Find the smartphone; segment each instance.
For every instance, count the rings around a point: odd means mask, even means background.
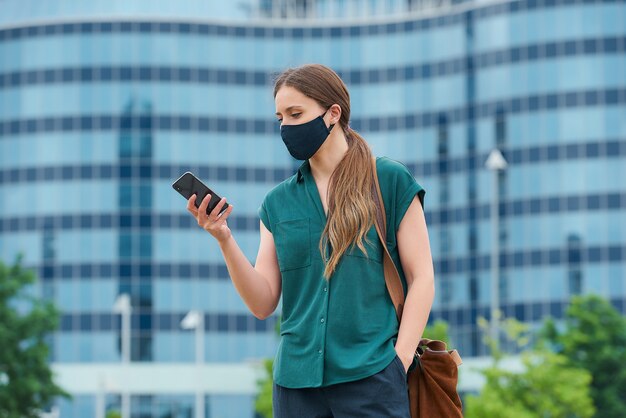
[[[176,180],[172,185],[172,187],[188,200],[193,194],[196,194],[195,206],[198,208],[208,193],[212,196],[206,210],[207,216],[214,209],[221,199],[218,195],[209,188],[193,174],[190,172],[186,172]],[[224,212],[229,205],[225,203],[220,213]]]

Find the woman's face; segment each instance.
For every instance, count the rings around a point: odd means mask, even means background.
[[[287,86],[283,86],[278,91],[275,98],[276,116],[281,125],[299,125],[310,121],[323,114],[327,124],[328,122],[326,119],[330,116],[323,113],[327,110],[314,100],[306,96],[295,88]]]

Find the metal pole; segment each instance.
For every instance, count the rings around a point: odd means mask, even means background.
[[[180,324],[183,329],[195,329],[195,346],[196,370],[197,374],[196,381],[195,404],[195,418],[205,418],[205,411],[204,392],[202,386],[202,368],[201,366],[204,362],[204,312],[197,310],[191,310],[185,315]]]
[[[126,308],[122,314],[122,347],[123,361],[126,371],[129,371],[130,357],[131,319],[130,305],[128,310]],[[122,411],[122,418],[130,418],[130,395],[128,391],[127,385],[122,394],[122,403],[121,407]]]
[[[122,361],[126,374],[126,387],[122,390],[121,397],[121,418],[130,418],[130,395],[128,391],[128,376],[131,357],[130,352],[131,326],[131,315],[132,309],[130,297],[128,294],[121,294],[116,301],[114,307],[114,311],[121,314],[122,324],[121,336],[122,348]]]
[[[196,341],[196,362],[197,366],[200,366],[204,363],[204,313],[198,310],[198,320],[195,333]],[[204,393],[201,384],[201,375],[200,375],[202,368],[198,367],[198,375],[196,393],[196,418],[205,418],[205,410]]]
[[[201,365],[204,361],[204,313],[197,311],[197,322],[195,335],[196,341],[195,340],[196,350],[196,363]]]
[[[490,311],[491,319],[490,336],[497,351],[499,345],[499,328],[500,306],[500,297],[499,292],[500,288],[499,277],[499,255],[500,251],[499,228],[499,171],[506,169],[507,163],[502,154],[496,147],[489,155],[485,165],[493,174],[492,186],[491,213],[491,230],[492,234],[491,257],[491,307]]]
[[[105,418],[105,390],[103,378],[100,376],[98,383],[98,390],[96,396],[96,405],[95,418]]]
[[[130,339],[131,334],[130,325],[131,320],[130,315],[130,309],[125,309],[122,313],[122,363],[126,364],[130,363]]]
[[[499,313],[500,299],[499,290],[500,286],[499,281],[499,222],[499,204],[498,181],[499,181],[498,170],[493,170],[491,213],[492,247],[491,260],[491,270],[492,274],[491,281],[491,336],[493,343],[497,349],[499,345]]]

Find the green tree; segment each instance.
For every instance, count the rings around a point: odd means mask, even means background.
[[[273,360],[271,359],[264,360],[265,377],[258,382],[259,392],[255,402],[255,411],[261,416],[267,418],[272,418],[273,414],[272,400],[273,384],[272,372],[273,364]]]
[[[448,322],[441,320],[436,320],[430,325],[426,327],[423,334],[423,338],[434,340],[438,340],[446,342],[448,349],[451,349],[451,343],[448,332]]]
[[[573,367],[565,356],[553,353],[546,349],[538,348],[528,350],[521,355],[523,372],[515,372],[502,368],[500,364],[504,356],[497,345],[486,336],[486,343],[491,347],[493,362],[491,366],[481,371],[486,381],[479,395],[465,397],[465,418],[530,418],[539,417],[562,418],[590,418],[594,413],[594,408],[589,391],[591,376],[586,370]],[[527,346],[529,341],[527,326],[513,319],[507,319],[502,326],[508,338],[512,340],[521,348]],[[488,328],[488,322],[481,318],[479,325],[485,332]]]
[[[273,418],[273,412],[272,402],[273,394],[273,359],[265,359],[263,363],[265,375],[257,381],[259,392],[255,401],[255,412],[260,416],[266,418]],[[281,320],[279,316],[275,325],[275,329],[276,335],[280,336],[280,324]]]
[[[588,370],[592,376],[591,387],[591,395],[597,411],[595,416],[605,418],[616,418],[626,417],[626,366],[626,319],[603,298],[593,295],[573,297],[565,314],[562,331],[558,330],[554,320],[547,321],[542,333],[544,339],[552,349],[566,357],[570,364]]]
[[[255,411],[261,416],[265,418],[272,418],[273,414],[272,403],[273,377],[272,379],[273,360],[268,359],[264,361],[265,376],[257,382],[259,390],[259,393],[255,402]],[[444,321],[439,320],[428,326],[424,331],[424,338],[441,340],[446,342],[450,346],[448,334],[448,324]],[[280,320],[278,320],[276,330],[278,335],[280,332],[279,326],[280,324]]]
[[[59,314],[52,303],[41,300],[29,294],[28,290],[35,282],[35,275],[30,271],[23,268],[19,256],[11,267],[0,262],[0,339],[1,343],[0,356],[0,418],[38,418],[38,410],[44,409],[57,396],[69,397],[70,396],[53,382],[53,375],[48,363],[49,349],[44,339],[57,328]]]

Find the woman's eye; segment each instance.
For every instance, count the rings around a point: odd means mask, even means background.
[[[301,115],[303,113],[299,112],[297,113],[295,113],[289,114],[289,117],[293,119],[298,119]],[[281,124],[282,124],[283,120],[282,118],[277,118],[277,122]]]

